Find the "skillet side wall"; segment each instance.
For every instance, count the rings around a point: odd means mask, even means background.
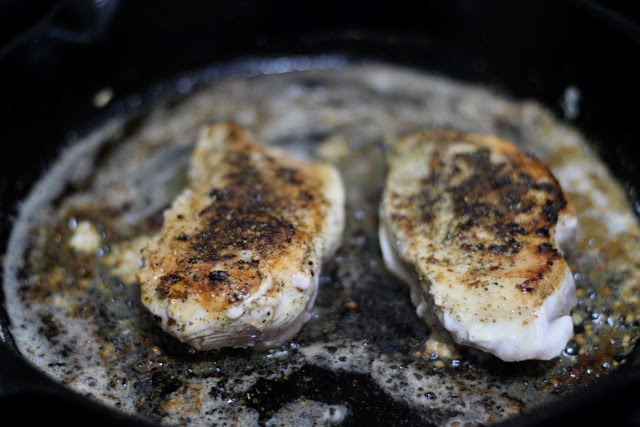
[[[26,196],[30,188],[66,142],[83,135],[91,126],[124,109],[128,97],[139,95],[184,72],[235,59],[254,56],[307,55],[340,52],[356,58],[380,58],[487,85],[506,95],[538,99],[561,117],[565,114],[561,101],[568,87],[579,88],[579,115],[568,119],[594,141],[595,149],[627,188],[631,199],[635,201],[640,183],[640,169],[636,165],[639,137],[636,101],[640,95],[640,67],[634,59],[640,50],[639,10],[601,10],[595,2],[508,1],[468,2],[460,0],[373,2],[346,1],[200,2],[179,3],[166,1],[34,2],[31,9],[10,2],[1,9],[0,84],[2,88],[0,140],[2,168],[0,176],[0,254],[5,251],[17,202]],[[0,409],[12,408],[23,398],[40,400],[42,410],[32,415],[37,421],[50,411],[59,411],[63,403],[45,394],[4,397],[5,393],[14,389],[1,381],[22,379],[50,391],[52,387],[11,352],[11,336],[5,330],[8,320],[4,308],[0,306],[0,327],[5,341],[0,343]],[[92,97],[104,87],[112,88],[115,98],[106,108],[95,108]]]

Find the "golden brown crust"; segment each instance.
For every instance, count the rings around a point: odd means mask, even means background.
[[[409,133],[398,140],[389,153],[389,169],[380,209],[380,233],[382,253],[387,267],[409,286],[411,300],[419,317],[432,327],[443,327],[457,343],[472,346],[491,353],[506,361],[537,359],[547,360],[558,355],[574,331],[569,312],[576,302],[575,284],[568,265],[556,246],[556,233],[562,243],[568,243],[574,224],[561,188],[547,167],[536,158],[518,150],[516,146],[493,135],[467,134],[445,129]]]
[[[313,172],[314,165],[287,163],[263,151],[253,137],[234,124],[229,124],[220,163],[212,174],[222,173],[212,180],[202,176],[193,186],[194,192],[180,206],[168,211],[163,231],[158,240],[142,251],[146,266],[139,274],[141,281],[153,281],[155,276],[157,285],[153,294],[143,292],[143,298],[196,299],[209,311],[221,310],[239,300],[245,299],[254,293],[263,281],[261,266],[268,264],[273,271],[282,260],[302,260],[310,245],[311,236],[316,235],[328,203],[323,194],[324,184]],[[271,292],[277,292],[276,285]]]
[[[392,159],[427,141],[438,146],[427,161],[429,173],[421,178],[414,192],[407,194],[404,188],[391,188],[388,194],[390,217],[402,234],[410,236],[442,233],[441,223],[436,227],[431,226],[436,217],[441,217],[445,209],[451,218],[446,225],[446,238],[433,242],[434,248],[451,247],[455,252],[468,253],[473,265],[460,279],[471,288],[486,286],[504,276],[521,278],[515,286],[524,294],[543,298],[554,290],[550,285],[540,286],[544,279],[560,270],[552,268],[554,264],[563,259],[551,237],[560,214],[567,213],[567,203],[561,188],[547,167],[534,156],[523,153],[510,143],[490,135],[464,134],[453,130],[439,129],[419,132],[401,139],[390,153]],[[458,262],[428,254],[420,253],[419,265],[438,265],[442,267]],[[473,144],[473,148],[450,152],[450,146],[461,142]],[[550,284],[559,282],[551,279]]]

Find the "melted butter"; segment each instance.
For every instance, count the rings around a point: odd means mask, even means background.
[[[395,421],[423,424],[489,423],[528,411],[583,386],[623,364],[639,333],[640,235],[637,220],[621,186],[592,153],[583,134],[563,124],[536,102],[511,100],[479,87],[389,65],[348,65],[338,61],[314,70],[224,78],[196,89],[190,79],[186,95],[148,106],[147,110],[115,119],[73,144],[33,189],[15,224],[4,266],[4,290],[15,343],[24,356],[54,379],[113,408],[160,423],[269,425],[300,424],[332,425],[377,416],[391,424]],[[406,287],[383,269],[378,240],[377,204],[386,170],[384,155],[394,137],[419,128],[444,125],[466,131],[495,133],[538,155],[550,166],[563,187],[579,221],[578,240],[567,256],[577,281],[579,302],[572,316],[577,332],[563,356],[552,361],[511,364],[443,341],[417,317]],[[323,270],[312,317],[291,343],[277,349],[196,352],[164,334],[141,304],[135,274],[139,249],[161,225],[161,214],[183,187],[189,155],[201,126],[230,117],[276,148],[333,161],[341,171],[347,188],[347,227],[342,248]],[[98,242],[92,232],[70,246],[77,235],[68,228],[69,217],[100,230]],[[287,64],[301,64],[294,57]]]
[[[111,273],[120,278],[126,284],[133,284],[137,283],[136,272],[140,267],[141,251],[146,245],[150,239],[149,236],[141,235],[111,246],[108,254],[100,259],[100,262],[106,267],[110,269]]]
[[[425,354],[432,358],[437,358],[456,359],[460,357],[459,347],[448,337],[438,330],[433,330],[427,341],[425,343],[424,350]]]

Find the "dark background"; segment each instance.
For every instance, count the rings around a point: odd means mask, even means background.
[[[148,93],[182,73],[242,58],[339,53],[358,58],[380,58],[474,82],[484,83],[498,92],[518,98],[535,98],[564,118],[561,100],[569,85],[580,90],[579,116],[566,119],[584,131],[616,176],[626,185],[630,200],[635,203],[640,185],[638,111],[640,64],[640,1],[516,1],[412,0],[378,1],[248,1],[89,0],[81,1],[7,0],[0,2],[0,230],[0,254],[4,252],[16,205],[66,142],[109,115],[127,108],[127,99],[137,95],[144,102]],[[63,393],[14,356],[9,335],[0,341],[0,411],[4,417],[26,402],[31,409],[23,414],[30,420],[88,421],[115,420],[110,412],[94,415],[103,409],[85,405],[76,395]],[[639,405],[629,399],[640,387],[636,370],[631,369],[596,390],[529,418],[534,422],[603,421],[620,425],[640,425]],[[106,86],[113,90],[114,98],[107,108],[97,109],[93,104],[94,94]],[[6,313],[0,308],[0,323],[7,325]]]

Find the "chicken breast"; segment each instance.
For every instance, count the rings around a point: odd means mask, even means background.
[[[576,303],[575,286],[572,274],[558,246],[567,246],[575,235],[576,221],[568,206],[562,190],[548,168],[535,157],[519,151],[513,144],[491,135],[461,133],[448,129],[418,131],[398,139],[388,154],[389,169],[380,209],[380,236],[382,253],[387,267],[409,285],[411,298],[419,316],[431,326],[445,329],[457,343],[476,347],[507,361],[534,359],[547,360],[557,356],[563,349],[574,332],[570,311]]]
[[[296,160],[282,152],[264,149],[249,132],[234,123],[224,122],[204,128],[191,158],[189,174],[190,184],[164,213],[163,229],[142,251],[143,264],[137,275],[141,285],[142,302],[156,318],[164,330],[196,349],[206,350],[224,347],[268,347],[277,346],[291,339],[309,318],[316,294],[321,265],[339,246],[344,225],[344,190],[341,176],[332,165]]]

